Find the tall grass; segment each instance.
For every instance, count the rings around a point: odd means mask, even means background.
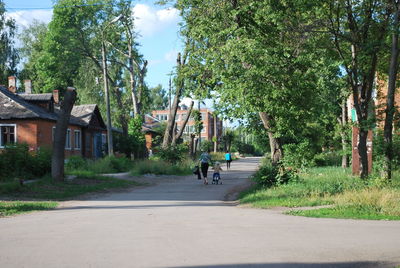
[[[172,164],[168,162],[161,160],[144,160],[140,161],[136,161],[132,170],[131,169],[131,174],[135,176],[147,174],[164,175],[186,175],[191,174],[192,170],[193,162],[188,160],[182,162],[177,164]]]
[[[339,167],[326,167],[322,168],[313,168],[301,173],[299,180],[284,185],[280,185],[270,188],[257,186],[241,195],[241,202],[255,207],[266,208],[278,206],[291,207],[295,207],[325,205],[329,204],[334,207],[315,210],[299,211],[293,211],[289,214],[317,217],[351,218],[368,219],[400,219],[400,177],[398,172],[394,172],[395,175],[391,183],[383,182],[380,178],[364,181],[351,175],[350,170],[344,170]]]
[[[107,156],[103,158],[96,160],[85,159],[77,156],[73,156],[68,159],[66,165],[66,174],[79,175],[99,174],[110,173],[125,172],[131,169],[133,165],[132,161],[124,157],[119,158],[112,156]]]

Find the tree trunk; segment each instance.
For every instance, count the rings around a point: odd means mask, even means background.
[[[271,116],[264,112],[259,112],[259,115],[263,123],[264,127],[267,131],[269,139],[271,152],[271,159],[273,164],[275,165],[279,163],[283,158],[283,150],[281,142],[279,138],[274,137],[274,134],[271,127],[273,123],[273,119]]]
[[[183,87],[183,80],[181,83],[177,83],[174,101],[172,106],[171,109],[168,120],[167,125],[164,136],[163,141],[162,148],[167,148],[170,143],[171,143],[173,135],[174,124],[179,102]],[[180,80],[179,77],[179,70],[180,68],[183,64],[181,60],[181,55],[179,52],[177,57],[178,73],[178,80]]]
[[[218,152],[217,151],[218,142],[217,137],[217,116],[214,112],[213,116],[214,130],[214,153]]]
[[[368,175],[368,163],[367,144],[368,130],[364,130],[361,128],[360,127],[359,134],[359,141],[358,148],[361,170],[360,177],[363,179],[367,179]]]
[[[65,154],[64,156],[66,139],[66,134],[69,122],[72,108],[76,100],[76,92],[74,88],[68,87],[63,100],[61,104],[61,108],[59,116],[56,125],[53,146],[52,160],[51,167],[51,174],[53,179],[59,181],[64,181],[64,162]]]
[[[349,165],[349,158],[347,154],[348,142],[346,135],[346,131],[345,128],[348,121],[347,114],[347,109],[346,100],[344,100],[342,104],[342,116],[340,120],[339,118],[339,122],[341,126],[341,133],[342,153],[342,168],[347,168]]]
[[[393,128],[394,106],[396,85],[396,81],[398,69],[399,48],[398,44],[399,34],[399,13],[400,7],[398,3],[393,3],[395,14],[393,24],[394,31],[392,35],[391,56],[390,64],[389,69],[389,73],[388,90],[386,104],[386,111],[384,129],[385,155],[385,166],[386,178],[390,181],[392,177],[393,144],[392,137]]]
[[[194,145],[195,134],[190,134],[190,142],[189,144],[190,156],[193,158],[195,154],[194,152],[194,148],[195,144]]]
[[[194,102],[195,101],[192,101],[186,118],[185,119],[179,131],[176,135],[173,136],[172,143],[173,146],[177,144],[175,143],[180,139],[183,134],[185,128],[189,119],[193,108]]]

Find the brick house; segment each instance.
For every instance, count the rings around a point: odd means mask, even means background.
[[[203,128],[201,132],[201,140],[207,140],[211,141],[214,136],[214,116],[211,110],[207,108],[201,108],[200,111],[203,124]],[[177,129],[181,128],[185,119],[187,116],[188,110],[186,105],[182,105],[179,110],[177,110],[176,120],[175,121],[177,125]],[[189,139],[190,134],[195,132],[195,127],[194,129],[195,122],[193,118],[190,118],[185,128],[183,135],[183,140]],[[152,116],[160,121],[164,121],[168,120],[169,114],[169,110],[152,110]],[[222,121],[217,117],[216,119],[217,131],[216,135],[219,140],[222,137],[223,131],[223,126]]]
[[[4,147],[6,143],[26,143],[32,151],[39,150],[43,147],[52,148],[55,125],[58,118],[59,105],[58,100],[58,92],[56,89],[53,93],[37,94],[31,94],[29,86],[25,94],[16,93],[15,78],[8,84],[10,85],[8,89],[0,85],[0,149]],[[73,107],[67,133],[65,151],[65,157],[76,155],[88,158],[98,158],[103,155],[106,139],[106,126],[101,116],[99,109],[96,104],[90,104],[88,105],[77,105]]]

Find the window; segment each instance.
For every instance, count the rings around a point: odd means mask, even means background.
[[[52,141],[56,140],[55,139],[55,128],[57,127],[53,126],[52,129]]]
[[[71,130],[69,129],[67,129],[66,136],[65,149],[71,149]]]
[[[81,148],[81,131],[79,130],[75,130],[74,133],[74,148],[78,150],[82,149]]]
[[[206,118],[206,114],[202,112],[201,115],[201,120],[205,120]]]
[[[0,147],[4,147],[7,143],[15,143],[16,141],[16,125],[14,124],[4,124],[0,125],[0,134],[1,132],[0,139]]]
[[[185,113],[181,115],[181,120],[184,121],[186,120],[187,116],[187,114]]]
[[[158,114],[156,117],[157,119],[161,121],[165,121],[168,120],[168,115],[166,114]]]
[[[201,133],[206,133],[206,127],[203,127],[201,131]]]

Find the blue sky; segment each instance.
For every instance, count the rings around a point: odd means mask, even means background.
[[[146,0],[140,1],[132,1],[132,5],[136,19],[136,28],[140,35],[139,41],[140,47],[140,51],[149,62],[148,71],[146,81],[149,86],[155,86],[161,83],[167,90],[169,77],[168,74],[173,70],[176,60],[177,53],[182,50],[182,43],[178,33],[179,13],[176,9],[168,7],[154,5],[154,1]],[[4,0],[8,14],[15,19],[20,29],[27,26],[35,19],[48,23],[51,19],[52,13],[52,0]]]

